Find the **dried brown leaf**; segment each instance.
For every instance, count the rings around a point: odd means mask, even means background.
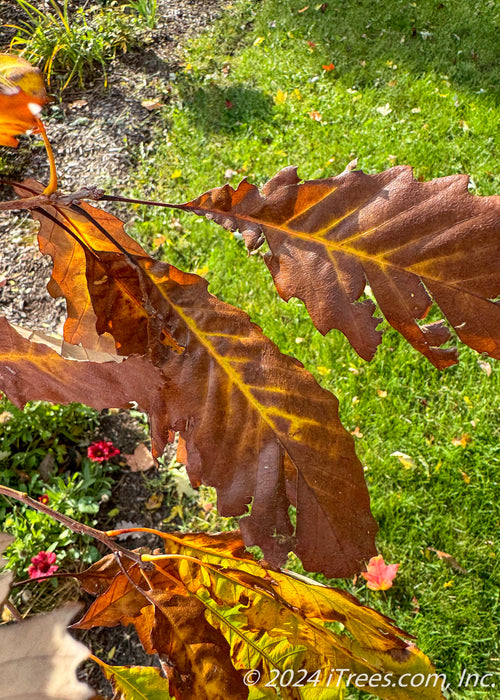
[[[124,454],[123,456],[127,464],[132,472],[142,471],[146,471],[155,466],[155,459],[145,444],[140,443],[135,449],[133,454]]]
[[[280,295],[287,301],[293,296],[303,300],[316,327],[324,334],[333,328],[340,329],[363,358],[371,360],[381,339],[377,318],[372,318],[375,306],[371,300],[358,301],[368,283],[386,319],[439,369],[457,362],[457,350],[441,347],[450,337],[450,332],[443,322],[421,324],[417,322],[426,316],[434,299],[462,341],[478,351],[500,359],[500,277],[497,272],[500,247],[500,196],[480,197],[468,193],[468,176],[454,175],[422,183],[415,180],[409,166],[398,166],[375,175],[368,175],[360,171],[347,171],[336,177],[300,183],[295,167],[284,168],[264,186],[261,191],[244,181],[235,190],[229,185],[213,189],[179,208],[209,217],[229,230],[241,230],[249,251],[255,251],[266,239],[271,251],[264,256]]]
[[[47,614],[39,615],[25,621],[0,627],[0,663],[2,670],[2,681],[0,685],[0,700],[19,700],[19,698],[36,698],[36,700],[87,700],[95,693],[87,686],[76,679],[76,670],[80,663],[89,656],[89,651],[67,633],[66,626],[79,610],[79,605],[71,604]]]

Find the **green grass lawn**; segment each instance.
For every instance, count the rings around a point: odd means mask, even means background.
[[[188,44],[184,65],[177,74],[171,105],[165,109],[153,154],[140,156],[135,183],[129,194],[183,202],[228,179],[234,186],[243,176],[260,185],[285,165],[297,164],[302,178],[336,175],[356,156],[365,172],[377,172],[396,164],[411,164],[417,176],[426,179],[467,171],[477,194],[500,193],[498,6],[493,2],[424,1],[387,3],[338,0],[325,7],[302,0],[268,0],[261,2],[235,1],[210,31]],[[226,301],[242,307],[284,351],[297,356],[322,384],[340,398],[343,424],[357,435],[358,453],[366,469],[374,514],[380,525],[377,546],[388,562],[401,564],[394,587],[385,593],[368,592],[362,580],[334,582],[353,591],[361,600],[394,618],[399,625],[417,637],[418,645],[448,677],[455,698],[498,698],[498,691],[456,688],[462,671],[483,673],[500,670],[499,505],[500,370],[498,364],[462,347],[460,365],[440,373],[387,326],[382,345],[371,365],[359,359],[339,331],[322,338],[313,326],[300,301],[281,302],[260,256],[247,257],[242,242],[214,224],[188,215],[140,207],[137,211],[136,233],[160,256],[181,268],[206,275],[212,291]],[[457,571],[427,548],[449,552],[461,566]],[[412,459],[392,456],[397,450]]]

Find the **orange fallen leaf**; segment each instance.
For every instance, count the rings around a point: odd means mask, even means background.
[[[359,439],[363,438],[364,435],[360,430],[359,426],[356,426],[355,428],[351,433],[353,436]]]
[[[453,446],[460,446],[464,448],[470,443],[472,439],[470,435],[467,433],[463,433],[462,436],[453,438],[451,441]]]
[[[452,568],[457,571],[463,574],[467,574],[467,570],[462,567],[457,561],[454,557],[443,551],[436,549],[432,547],[427,547],[428,550],[435,553],[439,559],[443,561]]]
[[[314,110],[310,112],[309,111],[309,115],[313,120],[321,122],[322,120],[322,116],[318,111],[314,111]]]
[[[123,455],[127,464],[132,472],[146,471],[155,466],[155,461],[150,451],[144,443],[140,443],[135,449],[133,454],[127,454]]]
[[[331,71],[335,69],[335,67],[333,63],[331,63],[327,65],[322,65],[323,70],[327,71]]]
[[[367,587],[372,590],[386,590],[390,588],[397,573],[400,564],[386,565],[382,555],[379,555],[371,558],[368,563],[366,572],[361,572],[361,576],[367,580]]]

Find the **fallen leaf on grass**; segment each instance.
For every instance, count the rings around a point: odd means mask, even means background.
[[[322,116],[318,111],[314,111],[314,110],[310,112],[309,113],[310,118],[316,121],[321,122],[322,120]]]
[[[453,438],[451,441],[453,446],[460,446],[460,447],[464,448],[470,443],[472,439],[470,435],[467,433],[463,433],[462,436]]]
[[[481,370],[486,373],[487,376],[491,376],[492,370],[490,362],[478,360],[478,364]]]
[[[150,450],[141,442],[135,449],[133,454],[127,454],[123,455],[127,464],[132,472],[146,471],[155,466],[155,461]]]
[[[457,561],[454,557],[443,551],[436,549],[432,547],[427,547],[428,550],[435,553],[439,559],[443,561],[453,569],[463,574],[467,574],[467,570],[462,567]]]
[[[412,457],[400,451],[396,451],[390,454],[391,457],[397,457],[405,469],[409,469],[416,466],[414,461]]]
[[[287,93],[282,91],[280,88],[277,92],[277,94],[273,97],[273,101],[277,104],[282,104],[286,101],[287,97]]]
[[[361,572],[361,576],[367,580],[367,587],[372,590],[386,590],[390,588],[397,573],[400,564],[386,565],[382,555],[375,556],[377,557],[372,557],[368,563],[366,572]]]
[[[335,69],[335,67],[333,63],[331,63],[327,65],[322,65],[323,70],[329,72],[327,71],[331,71]]]
[[[376,108],[376,111],[383,116],[385,116],[389,115],[392,111],[392,109],[389,103],[387,103],[384,105]]]

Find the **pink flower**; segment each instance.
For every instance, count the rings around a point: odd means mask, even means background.
[[[44,495],[39,496],[37,500],[41,503],[47,505],[49,502],[49,496],[46,494],[42,494]]]
[[[87,454],[88,458],[95,462],[102,462],[108,460],[113,457],[120,454],[120,450],[114,446],[112,442],[99,441],[94,443],[93,443],[88,447]]]
[[[55,564],[56,556],[53,552],[48,553],[43,550],[31,559],[31,564],[28,568],[28,574],[31,579],[35,579],[51,575],[58,570],[59,566]]]
[[[367,587],[372,590],[386,590],[391,587],[400,565],[398,564],[386,565],[381,554],[375,557],[372,557],[368,563],[366,572],[361,572],[361,574],[368,582]]]

